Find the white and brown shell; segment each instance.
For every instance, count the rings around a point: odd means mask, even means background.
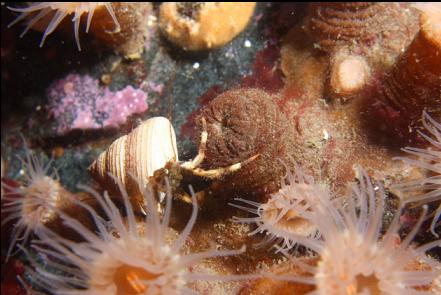
[[[104,189],[113,192],[119,192],[117,183],[112,176],[116,177],[120,181],[127,191],[132,201],[139,199],[140,194],[137,179],[145,180],[146,184],[148,179],[157,170],[164,167],[167,162],[172,161],[178,161],[178,156],[176,144],[176,137],[173,127],[168,119],[164,117],[153,117],[144,122],[130,133],[115,140],[92,164],[89,168],[91,174],[96,181],[101,184]]]

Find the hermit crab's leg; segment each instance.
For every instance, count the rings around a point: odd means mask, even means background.
[[[198,204],[202,204],[204,202],[205,198],[205,191],[198,191],[200,192],[195,192],[194,195],[196,199]],[[191,195],[187,193],[182,193],[184,194],[179,195],[179,198],[186,203],[191,204],[192,204],[192,197]]]
[[[238,170],[243,166],[247,164],[256,159],[259,155],[260,154],[257,154],[253,156],[242,162],[236,163],[226,167],[221,167],[213,169],[207,170],[202,169],[200,168],[196,168],[192,169],[192,173],[196,175],[212,179],[218,178],[226,174],[229,174],[234,172]]]
[[[208,137],[206,122],[205,118],[202,117],[201,122],[202,120],[203,130],[201,134],[201,140],[200,142],[198,154],[193,160],[185,162],[180,165],[183,168],[187,170],[192,170],[199,166],[203,161],[205,157],[206,145]]]
[[[208,170],[205,170],[201,168],[197,168],[203,161],[205,157],[206,145],[208,139],[208,135],[206,121],[204,117],[202,117],[201,122],[202,120],[203,130],[201,134],[201,139],[198,154],[193,160],[182,163],[180,167],[184,169],[189,170],[195,175],[204,177],[212,179],[218,178],[226,174],[232,173],[240,169],[244,165],[256,159],[260,155],[258,154],[253,156],[242,162],[236,163],[226,167],[222,167]]]

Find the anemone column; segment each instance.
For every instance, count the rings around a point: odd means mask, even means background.
[[[407,49],[374,92],[367,106],[367,117],[373,127],[391,136],[401,145],[409,143],[415,140],[416,130],[421,128],[421,114],[424,109],[438,122],[441,118],[441,32],[440,25],[441,21],[436,14],[428,13],[422,13],[420,20],[421,29]]]

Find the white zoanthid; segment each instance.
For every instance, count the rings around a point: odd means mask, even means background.
[[[34,242],[33,248],[46,258],[43,264],[32,261],[35,271],[29,270],[33,283],[56,294],[168,294],[196,294],[186,284],[199,280],[210,280],[227,281],[250,278],[242,275],[234,275],[228,276],[193,273],[190,268],[196,263],[207,258],[240,254],[244,252],[244,248],[236,250],[219,250],[213,249],[203,252],[184,255],[182,249],[196,221],[198,208],[194,193],[192,200],[193,211],[187,224],[174,242],[167,242],[166,237],[171,211],[172,198],[169,183],[162,218],[158,212],[156,199],[145,183],[138,179],[139,188],[148,203],[145,220],[142,222],[145,230],[141,233],[128,195],[120,181],[115,178],[120,188],[125,210],[125,219],[106,193],[102,195],[90,189],[83,188],[95,197],[105,215],[102,219],[97,212],[86,204],[77,203],[89,212],[95,223],[98,233],[93,232],[73,218],[61,213],[63,223],[83,237],[86,242],[76,243],[68,240],[47,229],[40,236],[40,240]]]
[[[27,32],[31,28],[48,15],[52,13],[53,15],[52,19],[48,25],[41,40],[40,47],[42,47],[48,35],[50,35],[67,15],[74,14],[72,21],[74,24],[74,31],[76,43],[80,52],[81,48],[79,38],[79,29],[82,15],[86,13],[88,14],[86,28],[86,33],[88,32],[94,12],[98,7],[103,6],[105,7],[115,23],[116,29],[117,31],[120,26],[114,12],[110,2],[36,2],[31,4],[27,7],[21,8],[8,7],[10,10],[21,13],[15,20],[8,25],[8,28],[20,21],[29,17],[29,20],[25,29],[19,37],[23,37]],[[35,14],[34,16],[30,17],[31,14]]]
[[[409,203],[413,202],[422,203],[434,202],[436,201],[441,202],[441,122],[437,122],[424,111],[422,121],[425,128],[431,135],[428,135],[419,131],[421,136],[430,143],[430,147],[425,149],[409,147],[404,148],[403,151],[415,157],[412,158],[406,157],[399,157],[395,158],[404,162],[412,166],[420,168],[427,171],[428,175],[427,177],[407,182],[393,186],[393,189],[398,190],[402,195],[404,202]],[[437,236],[439,235],[435,233],[435,227],[441,216],[441,204],[440,204],[435,214],[431,227],[432,232]]]
[[[257,228],[248,234],[253,235],[259,233],[263,233],[267,236],[256,246],[261,247],[270,244],[275,244],[279,245],[281,249],[289,250],[296,246],[296,242],[290,239],[286,234],[288,232],[307,237],[319,238],[319,233],[317,227],[304,217],[305,212],[309,212],[315,209],[315,196],[319,196],[322,198],[329,198],[329,195],[324,187],[315,183],[313,177],[305,173],[300,167],[296,167],[295,171],[291,172],[288,168],[285,178],[281,182],[281,189],[277,192],[272,194],[266,203],[260,203],[240,198],[235,198],[235,200],[253,207],[248,207],[232,203],[230,205],[248,212],[252,213],[257,216],[246,218],[232,217],[236,222],[257,224]]]
[[[66,205],[66,200],[62,197],[68,193],[59,182],[58,175],[55,169],[50,173],[52,159],[45,164],[41,158],[39,158],[25,145],[24,149],[25,153],[25,159],[19,157],[21,162],[24,180],[23,184],[17,187],[9,185],[3,182],[1,184],[5,191],[2,197],[2,212],[7,216],[1,223],[2,227],[10,225],[10,222],[15,221],[11,234],[11,239],[9,248],[7,254],[8,258],[11,254],[17,241],[25,243],[33,232],[37,233],[43,226],[52,222],[57,219],[58,215],[54,208],[60,209]]]
[[[344,202],[332,202],[325,198],[316,198],[319,203],[319,208],[307,216],[317,227],[323,239],[314,239],[288,233],[291,239],[311,249],[317,253],[317,264],[313,266],[302,263],[296,258],[289,259],[311,274],[311,276],[267,275],[276,279],[314,285],[316,288],[311,294],[335,295],[378,294],[394,295],[399,294],[436,294],[429,291],[436,279],[441,276],[441,264],[425,255],[425,251],[441,245],[441,241],[437,240],[418,247],[413,247],[411,243],[417,233],[427,210],[426,206],[418,222],[406,237],[400,242],[398,233],[400,229],[400,211],[396,214],[386,232],[382,236],[382,222],[386,196],[381,187],[374,187],[366,173],[361,169],[357,170],[359,184],[352,185],[352,192]]]

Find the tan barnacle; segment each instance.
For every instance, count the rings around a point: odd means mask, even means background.
[[[109,173],[119,179],[129,194],[135,206],[144,206],[144,200],[141,196],[139,188],[135,183],[134,179],[141,179],[145,181],[150,181],[155,190],[165,191],[163,187],[163,181],[165,177],[169,177],[173,191],[185,196],[185,200],[189,201],[188,194],[179,188],[184,174],[188,173],[195,176],[210,179],[214,179],[238,170],[245,164],[255,159],[257,154],[244,161],[225,167],[207,170],[201,169],[199,166],[204,159],[207,139],[208,134],[206,130],[202,132],[198,155],[193,160],[184,162],[178,161],[178,155],[175,132],[169,120],[163,117],[154,117],[144,122],[130,133],[114,141],[107,150],[102,153],[89,169],[92,175],[103,187],[113,192],[118,190],[115,180]]]
[[[343,49],[333,54],[331,60],[330,73],[330,77],[329,81],[333,96],[340,97],[347,99],[355,94],[359,93],[368,82],[371,70],[365,58],[358,55],[347,54]]]

